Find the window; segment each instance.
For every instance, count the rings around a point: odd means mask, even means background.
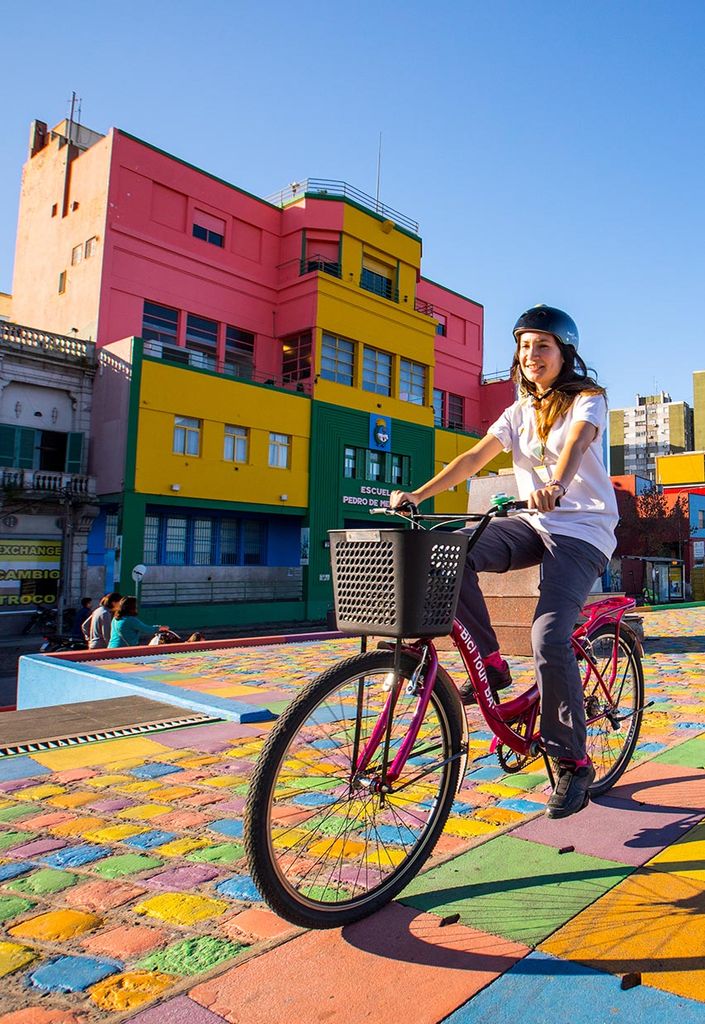
[[[242,563],[245,565],[255,565],[262,564],[264,557],[265,524],[261,521],[257,520],[246,520],[241,523],[242,531]]]
[[[452,393],[448,393],[447,398],[447,424],[450,429],[463,429],[464,425],[464,401],[463,397]]]
[[[390,482],[398,486],[403,484],[403,457],[397,454],[391,454],[390,459]]]
[[[200,239],[221,248],[224,248],[225,228],[225,221],[219,218],[214,217],[208,214],[203,211],[195,210],[192,231],[193,237]]]
[[[146,515],[145,520],[144,545],[144,560],[146,564],[157,564],[159,560],[159,517],[154,515]]]
[[[143,313],[142,334],[143,339],[177,346],[178,326],[178,310],[167,307],[163,307],[145,300]]]
[[[344,449],[344,461],[343,474],[345,479],[351,479],[355,477],[356,457],[356,449],[352,447],[346,446]]]
[[[291,442],[291,436],[277,433],[270,433],[269,438],[269,466],[275,468],[289,468],[289,457]]]
[[[443,426],[443,401],[444,391],[437,389],[433,389],[433,396],[434,420],[434,426]]]
[[[395,268],[363,255],[363,262],[360,283],[362,288],[387,299],[398,301],[398,295],[393,285],[395,274]]]
[[[58,209],[58,204],[52,204],[51,209],[51,217],[55,217],[57,215]]]
[[[166,520],[165,531],[164,564],[171,565],[186,565],[187,520],[185,517],[169,516]]]
[[[111,550],[115,549],[117,541],[118,513],[112,512],[107,512],[105,519],[105,527],[104,544],[105,550]]]
[[[223,457],[225,461],[242,463],[246,463],[248,459],[248,430],[245,428],[226,424],[224,430],[224,446]]]
[[[282,379],[284,384],[302,381],[311,378],[311,335],[309,331],[305,333],[282,340]]]
[[[225,363],[224,368],[225,372],[237,377],[248,379],[252,378],[254,363],[254,351],[255,335],[233,326],[227,325],[225,343]]]
[[[698,510],[697,517],[698,526],[696,527],[699,529],[705,529],[705,510]]]
[[[447,317],[439,312],[434,310],[433,315],[437,322],[436,330],[436,334],[442,336],[447,336]]]
[[[220,540],[220,563],[224,565],[236,565],[238,561],[237,526],[237,520],[225,520],[221,523]]]
[[[173,451],[176,454],[198,456],[200,452],[200,437],[202,420],[179,416],[174,416]]]
[[[354,373],[354,342],[338,337],[323,332],[321,355],[321,378],[352,386]]]
[[[71,257],[71,265],[73,266],[78,264],[82,261],[83,255],[83,243],[75,246],[72,250]]]
[[[383,457],[384,453],[373,450],[367,450],[366,471],[366,479],[373,480],[380,480],[383,475]]]
[[[216,356],[217,350],[218,326],[217,322],[187,313],[186,338],[186,346],[192,354],[190,358],[191,365],[199,368],[215,370],[217,362]]]
[[[62,271],[59,275],[58,286],[58,294],[64,294],[66,289],[66,271]]]
[[[423,405],[425,400],[425,380],[426,372],[424,366],[406,359],[400,359],[400,390],[399,395],[400,399],[418,405]]]
[[[391,370],[392,360],[390,354],[365,346],[363,353],[363,379],[362,386],[364,390],[387,396],[391,395]]]
[[[196,519],[193,522],[193,556],[192,561],[194,565],[208,565],[212,564],[212,530],[213,524],[212,520],[208,518]]]
[[[97,236],[93,236],[85,241],[85,251],[84,253],[86,260],[96,254],[97,248]]]

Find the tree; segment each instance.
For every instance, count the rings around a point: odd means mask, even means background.
[[[686,495],[681,495],[671,501],[660,489],[654,487],[636,496],[622,490],[616,492],[620,517],[616,532],[618,544],[616,554],[620,556],[645,556],[682,558],[684,546],[691,532],[688,516],[688,500]]]

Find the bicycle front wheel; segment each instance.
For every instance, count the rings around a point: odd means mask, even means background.
[[[644,706],[644,678],[637,638],[628,627],[605,624],[588,637],[587,652],[591,655],[599,676],[584,661],[584,696],[587,725],[587,751],[595,768],[596,776],[590,791],[591,796],[599,796],[612,787],[625,771],[638,741]]]
[[[304,688],[275,725],[254,771],[245,812],[245,844],[253,880],[265,900],[275,912],[296,925],[312,928],[340,927],[365,917],[384,906],[414,877],[429,856],[444,825],[455,796],[462,753],[461,706],[450,679],[440,667],[425,717],[403,772],[387,793],[379,792],[374,783],[380,777],[384,746],[382,742],[363,773],[353,769],[386,703],[393,678],[394,657],[391,651],[380,650],[351,658],[328,670]],[[409,683],[419,659],[405,654],[401,659],[401,687],[392,720],[389,754],[390,763],[406,735],[419,698]]]

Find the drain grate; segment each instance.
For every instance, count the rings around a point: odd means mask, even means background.
[[[223,721],[219,718],[201,715],[191,715],[161,721],[114,727],[37,740],[32,740],[0,746],[0,759],[21,754],[30,754],[85,744],[91,742],[132,736],[192,725],[201,725]]]

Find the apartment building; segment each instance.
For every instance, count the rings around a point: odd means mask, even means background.
[[[636,396],[636,406],[610,410],[610,471],[612,475],[637,475],[655,482],[657,457],[690,450],[693,445],[693,411],[686,402],[673,402],[668,392],[662,391],[656,395]]]

